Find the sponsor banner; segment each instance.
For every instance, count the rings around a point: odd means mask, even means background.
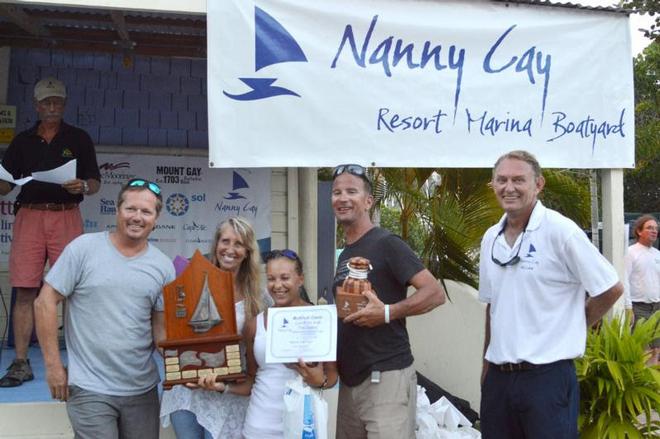
[[[162,189],[163,207],[155,229],[148,240],[173,259],[177,254],[188,258],[198,249],[203,253],[209,252],[217,224],[229,217],[240,216],[246,219],[254,226],[261,251],[270,251],[271,224],[270,169],[209,169],[207,157],[177,157],[145,155],[96,154],[101,169],[102,185],[99,193],[86,197],[81,206],[85,233],[115,229],[117,196],[123,184],[132,178],[138,177],[157,182]],[[13,221],[13,202],[20,189],[16,189],[0,202],[0,269],[7,271]]]
[[[634,114],[632,64],[628,18],[625,14],[569,8],[486,2],[377,0],[318,2],[302,2],[295,0],[228,0],[208,3],[208,90],[210,127],[210,162],[217,167],[333,166],[343,161],[386,167],[491,167],[498,156],[512,149],[525,149],[535,154],[544,167],[619,168],[634,167]]]
[[[8,105],[0,105],[0,143],[10,143],[15,135],[16,119],[16,107]]]

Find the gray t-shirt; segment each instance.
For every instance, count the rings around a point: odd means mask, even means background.
[[[163,311],[162,287],[176,278],[174,266],[168,257],[151,244],[139,255],[132,257],[123,256],[111,242],[108,232],[81,235],[68,245],[44,280],[67,299],[65,333],[68,355],[68,374],[69,384],[102,394],[125,396],[142,394],[154,387],[159,381],[157,366],[152,358],[154,348],[151,321],[152,311]]]

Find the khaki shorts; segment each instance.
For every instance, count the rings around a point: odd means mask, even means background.
[[[345,385],[340,386],[338,399],[336,439],[406,439],[415,437],[417,390],[417,380],[414,366],[410,366],[406,369],[381,372],[380,383],[371,383],[370,377],[356,387],[349,387]]]
[[[82,217],[78,208],[61,211],[35,210],[22,207],[17,213],[13,227],[13,235],[9,259],[10,283],[13,287],[26,288],[37,288],[41,285],[46,261],[52,266],[68,243],[83,233]]]

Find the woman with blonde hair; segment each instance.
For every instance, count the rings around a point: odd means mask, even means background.
[[[161,418],[163,426],[167,428],[170,420],[178,439],[240,438],[248,402],[248,397],[234,394],[229,392],[222,393],[200,389],[191,389],[182,385],[178,385],[164,392],[161,403]],[[238,332],[242,333],[245,322],[251,320],[265,308],[267,299],[261,290],[259,282],[260,256],[254,230],[247,221],[239,217],[233,217],[222,222],[217,228],[211,248],[209,258],[216,267],[233,274],[233,292]]]
[[[266,353],[267,309],[246,323],[244,333],[247,350],[248,380],[238,384],[217,383],[215,375],[208,375],[198,380],[201,387],[219,392],[250,395],[250,401],[244,423],[243,434],[244,439],[283,439],[284,431],[283,419],[284,407],[284,396],[287,381],[300,375],[306,384],[314,388],[324,389],[333,387],[338,380],[336,362],[323,362],[307,363],[302,359],[292,364],[266,364],[265,359]],[[266,257],[267,288],[275,307],[308,306],[312,304],[301,297],[304,282],[303,265],[298,255],[290,249],[271,251]]]

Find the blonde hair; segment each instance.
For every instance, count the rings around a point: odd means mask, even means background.
[[[244,297],[244,306],[246,318],[250,318],[256,316],[264,308],[259,279],[260,255],[255,233],[249,222],[239,217],[232,217],[219,224],[216,230],[210,253],[211,257],[211,261],[214,265],[219,266],[218,260],[216,254],[216,249],[222,233],[227,228],[231,228],[239,237],[246,250],[246,255],[240,266],[236,275],[236,288]]]

